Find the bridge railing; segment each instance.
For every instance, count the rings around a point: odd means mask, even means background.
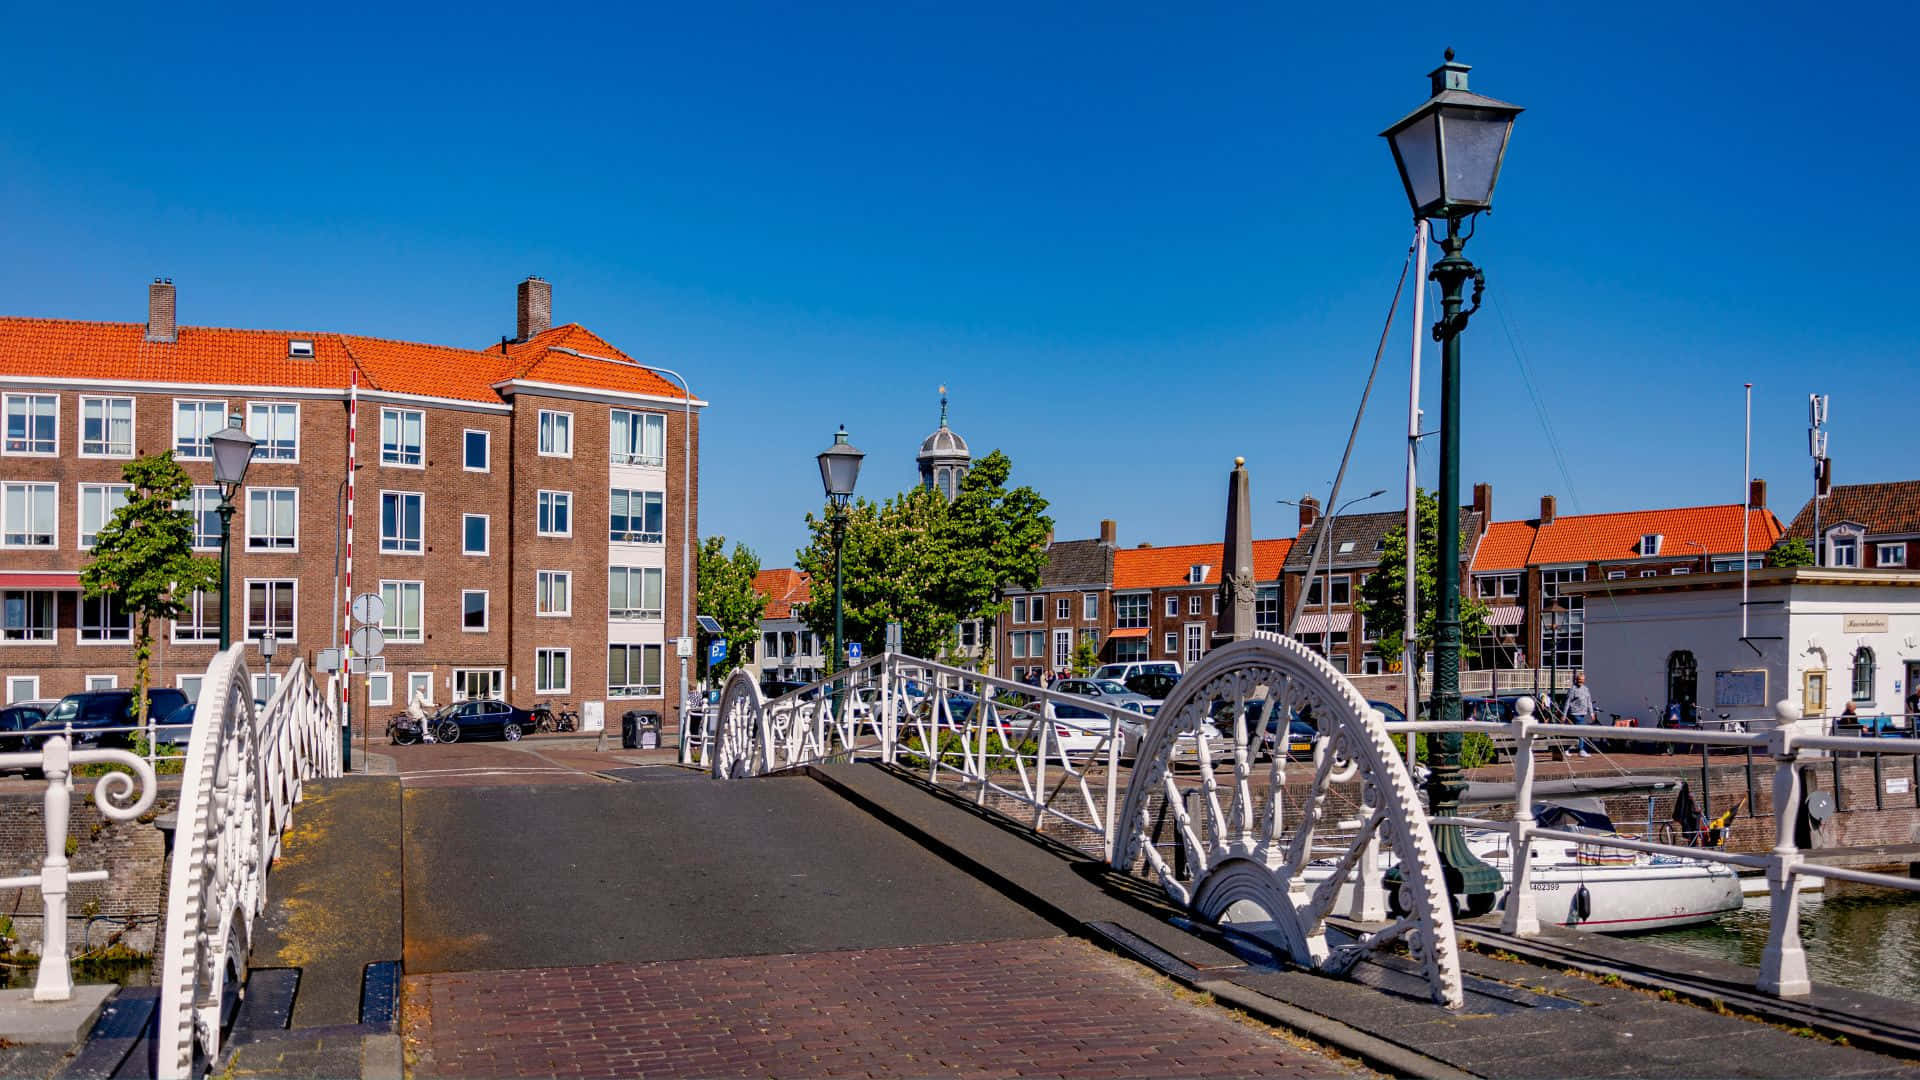
[[[1770,926],[1757,984],[1762,991],[1782,996],[1804,996],[1812,992],[1799,928],[1800,896],[1799,877],[1826,878],[1907,891],[1920,891],[1920,879],[1809,863],[1795,840],[1804,797],[1802,772],[1807,763],[1835,752],[1909,756],[1920,755],[1920,739],[1831,736],[1817,720],[1805,724],[1798,708],[1784,701],[1777,708],[1778,724],[1765,731],[1630,728],[1631,741],[1679,746],[1752,748],[1775,759],[1772,790],[1774,842],[1769,854],[1737,854],[1702,846],[1683,846],[1633,838],[1538,827],[1533,816],[1533,787],[1536,776],[1536,746],[1546,740],[1620,738],[1620,729],[1535,721],[1535,702],[1522,698],[1511,723],[1412,721],[1386,724],[1388,731],[1412,737],[1415,733],[1480,732],[1513,740],[1515,793],[1513,820],[1502,821],[1462,816],[1431,819],[1435,823],[1510,833],[1514,853],[1502,930],[1522,937],[1537,934],[1540,928],[1531,882],[1531,861],[1523,856],[1536,838],[1707,861],[1740,868],[1764,870],[1769,884]]]
[[[226,1009],[239,990],[257,916],[265,906],[267,876],[306,780],[341,775],[337,674],[323,687],[316,685],[303,660],[293,663],[264,707],[254,705],[243,645],[236,645],[217,655],[207,668],[186,752],[170,876],[155,1038],[159,1077],[184,1077],[196,1074],[218,1058]]]

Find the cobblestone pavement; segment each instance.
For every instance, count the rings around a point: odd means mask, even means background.
[[[415,1076],[970,1076],[1162,1077],[1167,1076],[1351,1077],[1368,1075],[1358,1067],[1237,1020],[1222,1009],[1177,997],[1172,985],[1080,941],[1052,939],[507,971],[462,972],[408,977],[405,987],[406,1043]]]

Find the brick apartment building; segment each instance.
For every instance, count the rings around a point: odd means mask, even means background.
[[[356,417],[352,593],[379,591],[386,603],[384,668],[368,684],[375,717],[418,687],[440,702],[467,696],[651,706],[672,717],[681,691],[671,638],[690,632],[678,626],[682,559],[697,534],[698,399],[581,326],[551,324],[552,286],[534,277],[518,285],[515,336],[483,349],[454,348],[336,333],[240,330],[178,325],[173,283],[152,284],[146,324],[0,317],[0,398],[5,410],[0,448],[0,658],[8,701],[131,682],[130,621],[111,602],[82,599],[76,582],[97,529],[123,497],[120,468],[131,458],[171,448],[192,477],[197,549],[217,553],[219,523],[208,436],[237,415],[258,444],[233,516],[231,617],[236,641],[273,633],[282,647],[276,666],[340,642],[344,603],[344,521],[350,416]],[[197,596],[188,615],[156,633],[155,680],[191,692],[217,646],[220,597]]]
[[[1828,568],[1909,569],[1920,567],[1920,481],[1891,482],[1833,486],[1829,495],[1820,500],[1820,537],[1814,537],[1815,503],[1810,499],[1795,516],[1786,534],[1808,541],[1815,551],[1817,564]]]
[[[1097,539],[1050,542],[1047,560],[1038,590],[1008,594],[1009,611],[998,619],[997,639],[1004,645],[993,653],[995,674],[1016,680],[1068,668],[1079,641],[1088,640],[1099,650],[1111,624],[1110,600],[1115,569],[1117,530],[1115,521],[1104,520]]]

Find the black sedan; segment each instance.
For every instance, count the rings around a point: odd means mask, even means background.
[[[427,717],[427,728],[436,742],[453,742],[497,738],[516,742],[535,728],[531,713],[500,700],[479,699],[452,703]],[[403,714],[392,721],[388,729],[393,743],[404,745],[422,741],[420,724]]]
[[[30,740],[18,734],[42,721],[51,707],[51,703],[21,703],[0,708],[0,752],[11,752],[34,749]]]

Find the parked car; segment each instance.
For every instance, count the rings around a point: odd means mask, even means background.
[[[1180,674],[1157,672],[1138,672],[1124,679],[1123,684],[1129,691],[1157,702],[1163,701],[1168,697],[1181,678]],[[1149,710],[1150,714],[1157,712],[1157,705]]]
[[[1157,710],[1158,702],[1153,699],[1131,691],[1119,681],[1087,678],[1072,678],[1061,681],[1053,688],[1057,691],[1097,699],[1107,704],[1115,705],[1148,715]]]
[[[67,695],[38,723],[27,729],[32,748],[71,725],[76,745],[127,747],[132,743],[132,732],[99,730],[120,727],[130,727],[136,723],[134,693],[130,688],[80,692]],[[148,716],[153,717],[169,717],[188,701],[179,689],[161,687],[148,689]]]
[[[55,702],[22,702],[0,709],[0,752],[12,752],[32,749],[31,741],[19,733],[42,721]]]
[[[1160,673],[1177,677],[1183,672],[1178,661],[1131,661],[1106,664],[1096,669],[1092,677],[1098,679],[1109,679],[1123,683],[1133,675],[1144,673]]]
[[[159,744],[172,744],[183,748],[188,743],[194,718],[197,714],[197,703],[189,702],[175,710],[158,723],[155,730],[155,741]]]
[[[1061,750],[1068,754],[1091,753],[1101,748],[1103,742],[1112,730],[1112,722],[1108,715],[1097,710],[1066,702],[1049,701],[1045,705],[1045,717],[1054,723],[1054,732]]]
[[[433,734],[436,742],[453,742],[495,738],[516,741],[535,727],[531,712],[496,699],[475,699],[448,704],[426,717],[426,726]],[[389,723],[389,737],[395,744],[404,745],[422,741],[421,724],[403,713]]]

